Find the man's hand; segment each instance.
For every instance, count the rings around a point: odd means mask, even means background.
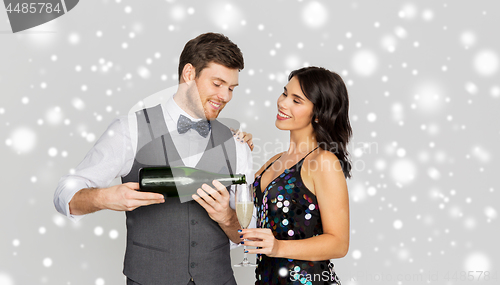
[[[229,239],[235,243],[240,243],[239,233],[237,232],[240,226],[236,216],[236,212],[229,206],[229,201],[230,195],[226,188],[219,181],[215,180],[211,183],[218,189],[216,190],[204,183],[201,188],[197,190],[197,194],[193,194],[192,198],[202,206],[207,212],[211,219],[218,223]]]
[[[229,199],[230,195],[225,186],[215,179],[212,183],[218,189],[216,190],[204,183],[197,191],[197,195],[193,193],[192,198],[202,206],[206,210],[209,215],[211,219],[220,224],[227,224],[231,218],[234,214],[234,210],[230,208],[229,203]]]
[[[240,130],[235,131],[235,130],[231,128],[232,133],[233,131],[233,136],[235,136],[237,140],[238,140],[243,143],[246,142],[248,145],[251,151],[253,151],[254,147],[253,140],[252,142],[253,137],[251,133],[247,133]]]
[[[141,192],[136,190],[140,189],[138,183],[129,182],[124,184],[116,185],[109,188],[103,190],[104,197],[103,201],[105,204],[105,208],[108,209],[118,211],[131,211],[139,207],[153,204],[162,203],[165,201],[162,194],[147,192]]]
[[[126,183],[106,188],[88,188],[82,189],[75,194],[69,203],[69,207],[71,215],[82,215],[92,213],[100,210],[107,209],[118,211],[131,211],[139,207],[154,204],[165,202],[163,194],[136,191],[140,188],[138,183]]]

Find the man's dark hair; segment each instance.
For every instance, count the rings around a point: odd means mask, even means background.
[[[244,67],[244,62],[242,53],[238,46],[231,41],[228,37],[218,33],[204,33],[187,42],[180,56],[178,71],[179,81],[182,77],[182,72],[185,65],[189,63],[193,65],[196,73],[197,78],[201,72],[209,63],[214,62],[222,65],[228,68],[242,70]]]

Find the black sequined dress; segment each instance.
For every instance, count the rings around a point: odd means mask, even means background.
[[[274,179],[262,193],[260,184],[262,175],[274,162],[269,165],[255,180],[255,201],[258,211],[257,227],[271,229],[276,239],[281,240],[295,240],[309,238],[323,233],[319,207],[316,197],[303,183],[300,173],[306,155],[303,159]],[[309,261],[280,258],[273,258],[262,254],[257,254],[256,284],[342,284],[334,271],[334,266],[330,260],[320,261]]]

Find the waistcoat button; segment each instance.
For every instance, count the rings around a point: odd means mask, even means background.
[[[193,246],[194,248],[197,244],[197,242],[193,241],[191,243],[192,248]]]
[[[193,219],[191,221],[191,225],[193,225],[197,224],[197,221]]]
[[[193,262],[191,262],[190,267],[192,268],[196,267],[197,264]]]

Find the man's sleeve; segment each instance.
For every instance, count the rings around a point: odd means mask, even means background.
[[[80,190],[86,188],[101,188],[108,187],[115,178],[125,175],[130,171],[133,161],[133,152],[127,122],[127,118],[123,117],[113,121],[104,133],[98,140],[79,165],[68,175],[62,177],[59,182],[54,194],[54,205],[58,212],[66,216],[76,222],[86,215],[70,215],[69,203],[75,194]]]

